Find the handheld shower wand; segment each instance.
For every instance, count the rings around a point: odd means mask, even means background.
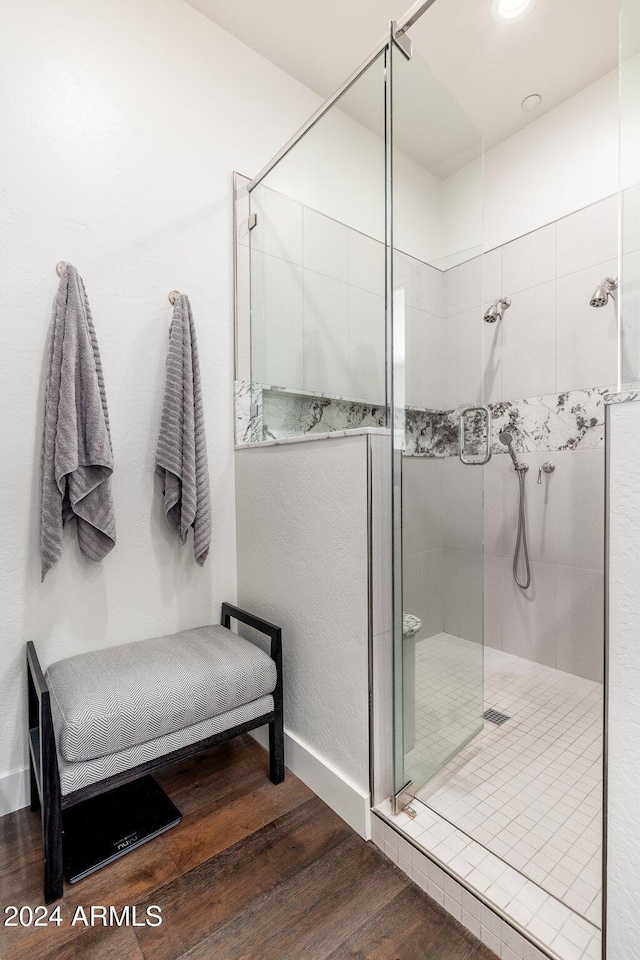
[[[518,527],[513,562],[513,574],[516,584],[522,589],[528,589],[531,583],[531,575],[526,534],[525,487],[525,477],[529,468],[527,464],[519,462],[514,451],[512,435],[507,431],[501,431],[498,438],[507,448],[518,476],[519,488]],[[525,579],[521,581],[518,574],[519,558],[522,549],[525,569]]]
[[[506,446],[514,465],[514,469],[518,470],[520,469],[520,465],[515,454],[513,447],[512,435],[507,431],[501,431],[499,434],[499,439],[502,444]]]

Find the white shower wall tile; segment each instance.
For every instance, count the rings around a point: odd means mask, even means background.
[[[557,249],[556,276],[561,277],[616,258],[618,253],[618,196],[614,195],[557,221]]]
[[[423,391],[422,377],[424,352],[430,347],[423,336],[424,315],[421,310],[405,305],[404,311],[405,337],[405,359],[404,364],[405,386],[405,401],[407,405],[419,407],[423,405]]]
[[[474,309],[476,317],[483,300],[483,256],[477,256],[460,264],[457,268],[458,273],[457,300],[459,313]]]
[[[483,344],[483,328],[478,322],[478,315],[481,308],[481,301],[476,306],[470,309],[462,309],[457,315],[458,365],[458,403],[465,406],[482,403],[484,394],[482,350]]]
[[[571,674],[601,682],[603,677],[604,576],[602,571],[558,565],[555,569],[557,587],[556,608],[557,627],[556,632],[556,667]]]
[[[251,258],[251,278],[253,302],[252,315],[252,376],[255,381],[269,383],[281,383],[296,388],[305,388],[303,357],[304,273],[302,267],[283,259],[252,249]]]
[[[347,284],[327,276],[304,270],[304,388],[309,390],[345,396],[349,396],[349,377],[348,336],[349,288]],[[287,384],[292,381],[275,380]]]
[[[422,312],[422,340],[424,348],[421,357],[422,398],[420,405],[427,409],[445,409],[445,394],[446,372],[443,360],[446,354],[447,322],[441,315]]]
[[[504,296],[502,286],[502,248],[498,247],[491,250],[484,254],[483,301],[488,304]]]
[[[506,560],[503,565],[503,649],[524,659],[551,667],[556,666],[556,612],[557,582],[555,566],[551,564],[531,562],[531,586],[524,592],[514,581],[510,560]],[[522,578],[522,567],[519,574]]]
[[[348,243],[349,247],[348,278],[350,285],[367,291],[381,297],[385,295],[385,249],[383,244],[357,231],[350,229]]]
[[[603,603],[604,580],[602,572],[555,564],[531,563],[532,585],[526,592],[517,587],[513,579],[512,558],[486,555],[484,561],[484,627],[486,645],[511,654],[524,656],[591,681],[602,682],[604,665]],[[450,576],[456,575],[453,563]]]
[[[498,321],[491,324],[483,322],[482,337],[483,379],[484,402],[491,403],[502,401],[504,395],[503,388],[502,335],[502,323]],[[493,302],[487,299],[482,310],[486,311]]]
[[[587,386],[614,383],[617,379],[618,351],[618,330],[616,301],[611,299],[605,307],[593,308],[589,303],[595,289],[606,276],[618,275],[618,260],[609,260],[560,278],[556,286],[556,339],[557,357],[556,390],[576,390]]]
[[[555,279],[556,275],[556,223],[552,223],[507,244],[502,247],[502,296],[511,297],[526,289],[544,284]]]
[[[343,224],[324,215],[308,207],[303,207],[303,236],[304,268],[347,283],[349,279],[349,228]]]
[[[486,646],[499,650],[503,650],[503,604],[502,600],[504,559],[502,557],[486,555],[484,559],[484,588],[483,592],[484,606],[484,642]]]
[[[396,250],[393,255],[394,295],[403,294],[405,305],[419,310],[423,310],[422,291],[423,263],[415,258]]]
[[[422,309],[427,313],[440,318],[443,316],[444,280],[445,275],[441,270],[426,263],[422,264]]]
[[[288,262],[299,265],[303,265],[303,205],[260,183],[251,193],[251,211],[257,215],[256,225],[251,232],[251,243],[252,251],[259,251]]]
[[[556,357],[555,330],[556,319],[555,282],[551,281],[521,291],[512,297],[512,303],[501,322],[502,388],[504,398],[539,396],[552,393],[557,390],[555,373]],[[595,381],[588,380],[577,386],[586,386]]]
[[[604,567],[604,525],[605,469],[604,446],[595,449],[579,450],[579,456],[574,456],[574,451],[558,451],[553,459],[556,464],[554,473],[545,478],[547,489],[546,496],[549,501],[555,501],[556,545],[556,560],[560,564],[602,571]]]
[[[384,299],[370,292],[349,284],[348,291],[348,325],[349,383],[347,394],[352,397],[362,397],[383,402],[385,394],[385,312]]]

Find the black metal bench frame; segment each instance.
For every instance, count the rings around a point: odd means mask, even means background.
[[[46,905],[63,897],[63,836],[62,811],[79,803],[136,779],[152,770],[192,756],[206,748],[267,724],[269,728],[270,779],[275,784],[281,783],[285,777],[284,756],[282,654],[282,632],[280,628],[230,604],[222,603],[221,625],[229,629],[232,618],[270,638],[270,655],[276,664],[277,680],[273,695],[275,708],[269,713],[134,767],[65,795],[61,791],[49,690],[33,642],[27,642],[27,665],[30,784],[30,807],[32,811],[40,811],[43,841],[44,879],[44,898]]]

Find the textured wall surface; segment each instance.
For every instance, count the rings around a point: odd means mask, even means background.
[[[238,603],[282,625],[285,687],[285,726],[364,791],[368,789],[368,640],[367,577],[367,436],[358,436],[237,450],[236,454],[236,490],[238,574]]]
[[[636,960],[640,938],[638,906],[640,899],[640,834],[637,811],[640,788],[640,487],[639,479],[640,419],[640,402],[613,405],[610,410],[610,465],[609,480],[610,514],[609,548],[610,552],[608,758],[608,894],[607,955],[610,960]]]
[[[4,301],[0,386],[2,420],[0,595],[3,628],[0,667],[0,776],[24,767],[25,718],[22,693],[25,640],[34,639],[45,663],[69,654],[201,624],[217,618],[221,600],[235,598],[236,579],[232,434],[231,171],[256,172],[316,107],[318,98],[179,0],[26,0],[18,5],[0,0],[0,120],[1,288]],[[80,557],[73,531],[68,531],[63,559],[40,585],[38,549],[39,471],[48,326],[57,279],[54,267],[61,258],[75,263],[85,280],[100,344],[110,410],[115,458],[114,490],[118,546],[98,568],[89,565]],[[174,287],[190,294],[199,336],[213,504],[213,546],[203,570],[194,563],[191,542],[183,548],[168,534],[154,487],[153,460],[159,422],[170,310],[166,294]]]

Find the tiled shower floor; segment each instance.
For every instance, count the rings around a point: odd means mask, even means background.
[[[601,912],[602,766],[603,693],[602,685],[489,648],[485,650],[485,709],[493,708],[511,718],[499,727],[487,722],[483,731],[442,768],[418,794],[421,801],[575,911],[598,926]],[[433,638],[416,644],[416,687],[428,686]],[[446,635],[439,635],[438,646],[447,644]],[[451,637],[457,652],[460,640]]]
[[[485,709],[495,709],[511,718],[498,727],[490,723],[446,763],[452,749],[451,722],[459,723],[454,734],[461,742],[478,715],[478,645],[443,633],[416,643],[415,740],[406,758],[405,773],[417,782],[422,772],[441,761],[445,764],[418,793],[417,818],[392,818],[386,804],[379,808],[385,817],[402,828],[419,845],[445,863],[520,924],[531,931],[547,949],[566,960],[599,956],[601,907],[602,768],[603,692],[599,684],[486,647],[484,654]]]

